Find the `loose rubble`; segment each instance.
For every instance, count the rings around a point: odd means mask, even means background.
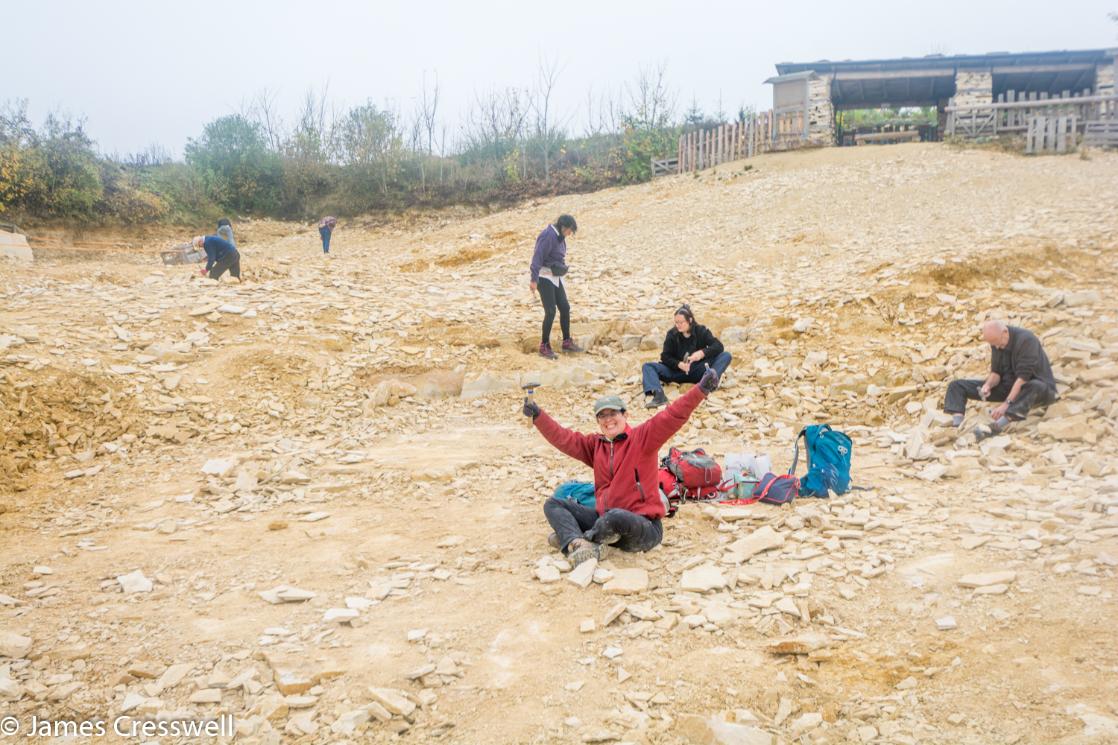
[[[304,226],[247,221],[239,233],[247,282],[216,284],[152,262],[143,251],[79,265],[46,256],[31,269],[0,264],[0,411],[0,502],[5,554],[0,592],[0,700],[21,716],[91,711],[159,719],[232,713],[239,742],[497,742],[964,743],[1053,741],[1113,733],[1115,572],[1118,568],[1118,341],[1113,236],[1117,234],[1115,157],[1031,159],[924,145],[766,156],[749,173],[731,168],[487,214],[460,212],[348,226],[327,265]],[[588,403],[605,392],[625,395],[633,424],[644,420],[638,365],[655,357],[675,305],[687,300],[735,355],[723,385],[669,443],[765,455],[783,472],[800,426],[826,420],[853,437],[855,491],[785,506],[686,504],[665,525],[665,544],[644,555],[612,551],[576,567],[547,545],[541,504],[561,480],[589,478],[589,469],[545,445],[519,413],[523,381],[543,381],[534,396],[559,422],[592,432]],[[982,375],[989,358],[975,331],[989,313],[1037,331],[1055,365],[1062,399],[1008,434],[977,443],[967,433],[984,415],[976,405],[959,431],[938,411],[948,379]],[[585,227],[572,244],[570,277],[575,336],[589,353],[551,363],[535,356],[540,310],[521,278],[532,235],[558,212],[574,212]]]

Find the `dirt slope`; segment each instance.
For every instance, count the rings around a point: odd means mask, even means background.
[[[247,283],[214,283],[157,262],[163,239],[129,252],[46,254],[32,267],[0,263],[0,708],[28,724],[32,715],[57,719],[235,716],[239,742],[1036,743],[1118,742],[1118,657],[1113,646],[1118,538],[1116,453],[1118,156],[1025,158],[932,144],[775,154],[692,176],[537,203],[485,216],[446,214],[387,226],[342,223],[325,259],[313,227],[254,222],[238,232]],[[561,421],[586,432],[594,427],[588,403],[609,391],[625,396],[634,422],[645,420],[638,365],[655,358],[675,306],[687,300],[736,358],[725,383],[672,441],[713,451],[769,453],[779,469],[790,463],[792,437],[801,424],[825,420],[854,437],[856,491],[824,501],[725,510],[689,504],[666,527],[665,545],[645,555],[610,555],[599,578],[643,567],[649,584],[630,596],[536,579],[553,561],[540,504],[558,482],[590,472],[547,446],[519,414],[521,377],[544,377],[539,402]],[[1041,334],[1064,393],[1045,416],[981,446],[942,427],[936,413],[949,378],[981,375],[987,360],[976,325],[992,313]],[[533,355],[541,311],[525,285],[534,235],[561,211],[575,214],[581,227],[568,252],[575,335],[590,352],[550,364]],[[745,557],[738,542],[768,527],[779,546]],[[272,603],[260,595],[281,585],[311,591],[310,600]],[[811,654],[773,655],[772,641],[791,638]],[[698,568],[716,575],[709,591],[686,590]],[[138,591],[124,593],[118,577],[138,571]],[[347,606],[358,613],[349,624],[326,619]],[[966,575],[1005,573],[961,586]]]

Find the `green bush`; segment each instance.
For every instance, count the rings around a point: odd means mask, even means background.
[[[647,181],[651,179],[651,159],[667,157],[677,150],[679,133],[676,128],[656,129],[639,128],[630,126],[625,129],[622,140],[622,160],[623,180],[630,183]]]
[[[210,198],[219,205],[239,212],[267,214],[275,213],[282,202],[283,166],[280,156],[269,151],[261,127],[240,115],[228,115],[220,118],[206,125],[200,139],[188,141],[185,150],[186,162],[200,173]]]

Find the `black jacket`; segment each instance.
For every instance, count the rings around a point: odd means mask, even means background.
[[[1011,385],[1019,378],[1028,381],[1038,378],[1055,391],[1056,383],[1049,359],[1036,335],[1025,329],[1009,325],[1009,343],[1005,349],[992,348],[991,370],[1000,376],[1001,380]]]
[[[678,364],[686,357],[695,351],[702,350],[704,354],[704,360],[708,365],[720,354],[724,351],[723,345],[712,333],[707,327],[697,323],[692,326],[690,337],[686,337],[675,328],[668,331],[664,343],[661,356],[661,362],[673,371],[678,369]]]

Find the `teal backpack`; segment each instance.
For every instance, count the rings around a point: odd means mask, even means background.
[[[592,508],[596,508],[596,501],[594,484],[590,482],[573,480],[564,482],[555,489],[553,496],[558,499],[565,499],[574,501],[586,507]]]
[[[803,428],[796,439],[793,463],[789,473],[794,474],[798,463],[800,438],[804,439],[806,448],[808,472],[800,481],[800,495],[827,498],[830,492],[842,494],[849,490],[852,453],[852,441],[846,434],[832,429],[829,425],[809,425]]]

